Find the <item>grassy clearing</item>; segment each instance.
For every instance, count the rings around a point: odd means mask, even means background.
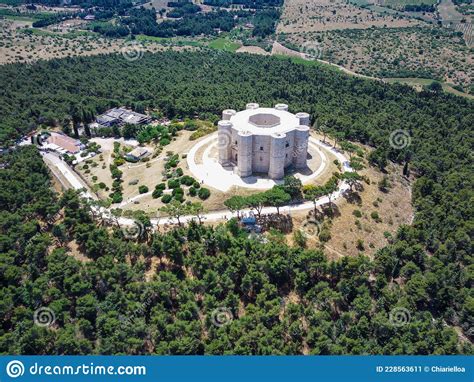
[[[210,48],[227,51],[228,52],[234,52],[241,47],[241,44],[237,43],[225,38],[218,38],[216,39],[211,41],[208,45]]]
[[[420,90],[423,86],[428,86],[436,80],[421,78],[384,78],[384,80],[390,83],[396,83],[405,84],[416,88]],[[441,86],[445,92],[472,99],[474,99],[474,96],[460,91],[452,87],[451,85],[444,82],[440,82]]]
[[[141,35],[137,35],[136,38],[137,41],[149,42],[153,42],[165,45],[186,46],[192,46],[199,47],[204,45],[201,42],[194,40],[171,38],[156,37],[152,36]]]
[[[51,15],[54,13],[48,12],[25,13],[23,13],[17,12],[13,10],[9,9],[0,9],[0,16],[4,16],[7,19],[19,21],[36,21],[42,19]]]
[[[299,64],[307,66],[317,66],[322,67],[322,66],[326,68],[340,73],[340,69],[332,65],[320,62],[321,61],[313,60],[308,60],[301,57],[287,56],[288,55],[278,54],[273,54],[272,57],[274,57],[278,59],[287,60],[289,59],[292,63]]]

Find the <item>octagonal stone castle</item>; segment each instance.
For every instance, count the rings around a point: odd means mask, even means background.
[[[232,166],[237,174],[242,177],[247,177],[253,174],[268,174],[269,178],[276,180],[284,178],[285,170],[291,166],[296,169],[306,168],[308,146],[310,117],[308,113],[302,113],[293,114],[288,111],[288,104],[278,104],[273,108],[261,108],[257,103],[248,103],[245,110],[239,112],[229,109],[222,112],[222,120],[218,122],[218,137],[219,163],[225,167]]]

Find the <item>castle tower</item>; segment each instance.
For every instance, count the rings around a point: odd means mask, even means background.
[[[276,104],[274,108],[277,110],[286,111],[288,111],[288,106],[287,104],[279,103],[280,104]]]
[[[237,148],[238,154],[237,161],[238,175],[242,177],[246,177],[251,175],[253,170],[252,166],[253,154],[253,136],[251,132],[247,131],[239,131],[237,137]]]
[[[308,113],[304,112],[300,112],[295,115],[299,120],[300,121],[299,125],[304,125],[309,126],[310,124],[310,116]]]
[[[231,117],[235,115],[236,114],[236,110],[231,109],[227,109],[222,112],[222,120],[227,121],[231,119]]]
[[[254,110],[259,108],[259,104],[257,103],[248,103],[246,106],[246,110]]]
[[[266,174],[272,179],[278,180],[283,178],[287,167],[292,166],[298,169],[306,167],[309,135],[310,116],[307,112],[295,114],[288,112],[288,104],[279,103],[272,108],[261,107],[256,103],[248,103],[245,110],[237,112],[232,109],[222,111],[222,119],[218,124],[218,139],[219,163],[224,166],[234,166],[235,173],[242,177],[248,177],[253,173]]]
[[[270,136],[270,159],[268,175],[271,179],[275,179],[276,180],[284,178],[285,158],[285,151],[286,133],[275,133]]]
[[[306,125],[299,125],[295,130],[295,138],[293,152],[293,164],[294,168],[298,169],[305,168],[307,165],[308,139],[309,141],[309,127]]]
[[[231,153],[232,131],[232,126],[233,126],[231,122],[227,120],[222,120],[218,122],[218,140],[219,162],[222,165],[227,165],[231,160]]]

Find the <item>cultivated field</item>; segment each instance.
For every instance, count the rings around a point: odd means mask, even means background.
[[[93,33],[63,26],[60,30],[52,30],[57,28],[41,29],[31,28],[31,21],[5,19],[0,21],[0,64],[19,62],[31,62],[43,59],[61,58],[75,56],[85,56],[112,53],[120,53],[134,57],[136,50],[154,52],[167,49],[163,44],[149,40],[140,42],[132,48],[124,39],[107,39]],[[184,49],[178,46],[172,49]],[[73,20],[68,22],[73,24]]]
[[[474,51],[465,45],[463,38],[450,29],[430,27],[411,28],[335,31],[323,33],[304,33],[282,36],[283,43],[288,43],[296,47],[303,47],[313,40],[318,44],[321,54],[320,58],[343,66],[350,70],[370,76],[381,77],[411,77],[432,78],[468,88],[471,84],[474,73]]]
[[[281,19],[277,29],[277,33],[303,33],[347,29],[365,29],[373,27],[393,28],[419,25],[421,22],[408,17],[401,16],[397,14],[383,14],[338,0],[286,0],[284,5]]]
[[[278,41],[287,47],[299,52],[315,51],[317,58],[339,65],[350,71],[372,77],[385,78],[418,78],[435,79],[465,92],[470,92],[474,73],[474,51],[466,43],[472,30],[468,28],[460,32],[453,29],[443,28],[431,23],[415,18],[421,16],[425,20],[434,20],[435,13],[403,12],[392,8],[402,9],[406,5],[432,4],[433,0],[393,0],[384,2],[369,0],[358,0],[348,3],[337,0],[286,0],[281,20],[278,26]],[[442,17],[452,19],[454,8],[450,0],[442,0],[439,10]]]

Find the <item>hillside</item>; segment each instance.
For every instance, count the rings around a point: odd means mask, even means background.
[[[298,64],[289,60],[223,52],[166,52],[145,55],[134,63],[116,55],[71,58],[26,65],[14,64],[0,67],[0,134],[5,144],[39,127],[69,125],[71,120],[85,122],[108,107],[124,104],[143,109],[160,109],[168,118],[200,115],[210,117],[229,107],[242,108],[250,100],[258,100],[263,106],[285,101],[297,110],[309,110],[313,119],[330,127],[332,135],[372,146],[369,163],[383,172],[391,160],[400,163],[417,178],[412,190],[415,214],[412,226],[402,226],[390,244],[375,253],[372,259],[362,255],[330,260],[322,250],[288,246],[277,232],[266,241],[257,240],[239,230],[234,221],[214,227],[195,223],[165,232],[151,232],[149,221],[142,221],[147,230],[141,241],[126,240],[118,228],[105,226],[92,218],[93,210],[71,190],[60,196],[51,190],[50,175],[34,147],[16,149],[1,156],[0,193],[2,327],[0,331],[0,352],[13,354],[460,354],[472,354],[473,299],[472,288],[472,201],[473,179],[472,158],[474,114],[472,101],[433,90],[417,92],[408,87],[349,77],[323,66]],[[31,318],[40,308],[54,314],[49,326],[35,325]],[[409,143],[397,147],[389,137],[394,131],[404,131]]]

